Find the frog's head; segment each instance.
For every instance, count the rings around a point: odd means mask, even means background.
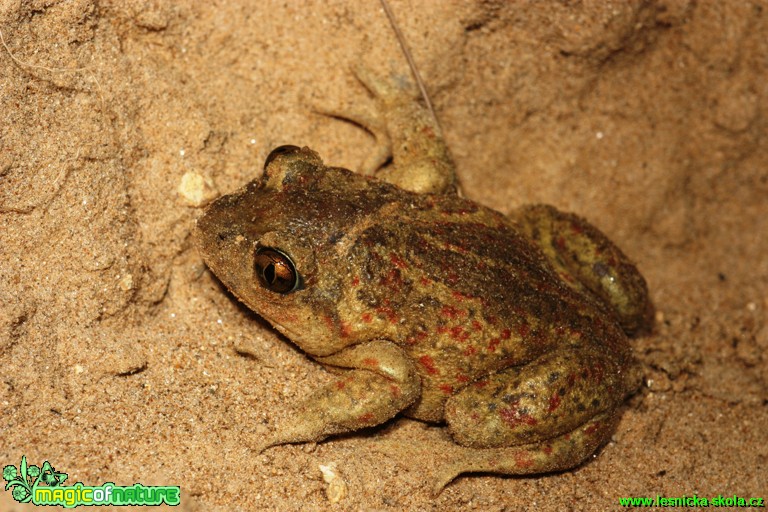
[[[364,219],[380,207],[394,187],[343,169],[325,167],[318,154],[308,148],[281,146],[268,155],[263,176],[234,193],[223,196],[208,206],[197,222],[194,232],[195,244],[209,267],[234,295],[310,354],[320,356],[333,353],[357,341],[354,330],[342,321],[345,299],[355,264],[349,256],[343,239]]]

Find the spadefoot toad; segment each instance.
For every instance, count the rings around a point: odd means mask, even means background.
[[[453,464],[438,471],[437,492],[461,472],[531,474],[571,468],[581,463],[609,438],[616,422],[618,406],[639,387],[641,376],[626,334],[648,325],[651,309],[645,281],[627,257],[598,230],[579,217],[542,205],[523,207],[509,217],[458,196],[455,170],[436,125],[403,79],[394,85],[362,71],[359,78],[375,97],[379,112],[344,116],[368,127],[392,152],[395,164],[372,176],[326,165],[312,149],[286,146],[275,149],[266,160],[263,176],[212,203],[197,222],[194,242],[212,271],[233,294],[318,362],[339,372],[335,382],[311,393],[283,425],[278,425],[262,447],[311,441],[384,423],[399,413],[428,422],[445,423],[452,439],[463,448]],[[368,167],[372,170],[388,158],[388,151],[378,151]]]

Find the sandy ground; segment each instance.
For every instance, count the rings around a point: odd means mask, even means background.
[[[260,432],[288,412],[287,406],[327,380],[327,373],[232,298],[206,269],[190,242],[190,228],[200,212],[177,192],[185,172],[205,177],[209,194],[228,193],[258,175],[268,150],[282,143],[309,144],[331,164],[355,168],[373,146],[370,136],[355,126],[311,113],[312,106],[369,101],[349,70],[360,62],[382,72],[403,67],[403,58],[378,3],[245,1],[215,2],[0,0],[0,28],[7,48],[0,48],[0,465],[49,461],[73,482],[181,485],[183,510],[601,510],[618,508],[618,496],[768,496],[768,61],[768,3],[672,0],[555,2],[392,2],[434,101],[468,197],[506,213],[522,203],[545,202],[580,213],[602,228],[635,260],[648,281],[657,312],[655,332],[632,343],[645,366],[646,386],[628,402],[613,440],[593,460],[574,471],[533,478],[463,477],[434,499],[428,494],[432,475],[446,460],[447,435],[439,428],[400,418],[376,429],[314,445],[279,447],[257,456],[251,450]],[[319,465],[334,464],[348,491],[340,503],[329,503]],[[26,510],[1,492],[2,510]]]

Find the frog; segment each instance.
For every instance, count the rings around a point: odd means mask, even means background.
[[[267,156],[261,176],[208,205],[194,226],[193,241],[208,267],[233,295],[334,375],[331,383],[311,392],[255,447],[258,453],[278,445],[318,442],[334,436],[384,424],[399,415],[443,426],[457,451],[451,462],[437,469],[432,491],[437,494],[458,475],[478,472],[511,475],[533,475],[576,468],[607,442],[616,427],[623,402],[642,385],[642,371],[629,342],[630,336],[649,327],[653,313],[646,282],[634,264],[608,237],[583,218],[547,205],[524,205],[506,215],[461,196],[456,169],[438,125],[405,77],[382,78],[362,69],[356,73],[375,106],[356,112],[323,112],[352,121],[373,133],[378,145],[359,172],[327,165],[311,148],[291,145],[277,147]]]

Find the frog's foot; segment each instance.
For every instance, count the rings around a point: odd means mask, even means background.
[[[539,474],[570,469],[582,463],[606,441],[614,429],[617,422],[614,415],[606,413],[595,417],[572,431],[539,443],[507,448],[480,448],[460,447],[456,460],[448,466],[440,470],[433,486],[433,495],[437,496],[453,479],[462,474],[482,472],[512,475],[526,475]]]
[[[375,146],[357,170],[359,174],[372,175],[392,159],[392,142],[386,124],[379,114],[375,109],[357,105],[353,108],[347,107],[341,109],[323,105],[316,105],[312,107],[316,113],[350,122],[357,125],[370,133],[376,142]]]
[[[581,293],[596,296],[613,310],[625,331],[631,333],[648,329],[652,323],[653,309],[648,293],[646,282],[637,269],[621,250],[600,231],[585,220],[573,214],[561,212],[549,205],[528,205],[510,214],[520,225],[524,234],[540,247],[563,281]]]
[[[381,79],[365,68],[355,69],[356,76],[375,99],[375,108],[357,108],[347,111],[320,107],[315,109],[320,113],[353,122],[370,132],[376,139],[376,147],[362,165],[360,173],[371,174],[378,171],[377,177],[404,189],[420,193],[455,193],[458,186],[453,163],[439,129],[432,115],[417,95],[415,87],[404,77],[395,77],[391,82]],[[390,158],[393,164],[385,168],[381,168]]]
[[[413,362],[398,346],[385,341],[372,341],[349,347],[329,356],[315,358],[322,364],[349,370],[342,373],[335,381],[311,394],[285,422],[278,424],[274,432],[255,448],[260,452],[270,447],[289,443],[316,442],[335,434],[350,432],[363,428],[378,425],[390,419],[413,402],[420,394],[421,382]]]

